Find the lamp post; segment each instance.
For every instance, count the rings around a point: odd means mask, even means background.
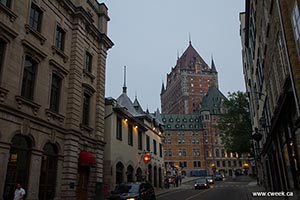
[[[255,147],[256,146],[254,153],[255,155],[255,163],[257,175],[257,182],[258,186],[260,181],[259,180],[258,166],[258,163],[260,159],[259,160],[260,152],[260,145],[259,143],[262,138],[263,137],[261,133],[259,133],[258,129],[256,126],[253,136],[252,134],[252,138],[256,141]]]

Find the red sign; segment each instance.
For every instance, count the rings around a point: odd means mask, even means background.
[[[151,155],[149,154],[144,154],[143,159],[144,163],[148,164],[151,160]]]

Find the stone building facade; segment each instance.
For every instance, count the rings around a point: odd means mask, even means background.
[[[27,191],[26,199],[89,199],[103,196],[104,118],[104,98],[105,70],[107,51],[113,44],[106,34],[109,19],[106,5],[95,0],[51,0],[47,1],[41,0],[7,0],[0,2],[0,161],[0,200],[12,199],[16,183],[20,182]]]
[[[299,112],[299,86],[300,88],[299,77],[299,32],[300,28],[299,19],[299,1],[293,0],[278,0],[258,1],[246,0],[246,8],[245,12],[240,14],[241,28],[241,35],[243,50],[243,61],[244,75],[246,86],[250,101],[250,107],[253,130],[253,148],[255,152],[256,167],[259,183],[265,186],[268,191],[295,191],[299,190],[300,183],[299,168],[300,155]]]
[[[149,181],[155,187],[163,187],[164,173],[165,173],[164,166],[162,139],[164,128],[160,118],[160,114],[158,110],[153,114],[143,111],[136,97],[134,102],[131,101],[126,92],[127,88],[125,86],[123,92],[117,99],[110,98],[106,98],[105,117],[105,141],[106,143],[104,151],[104,182],[108,192],[112,191],[116,185],[124,182]],[[150,155],[151,159],[149,163],[145,163],[143,159],[146,154]]]

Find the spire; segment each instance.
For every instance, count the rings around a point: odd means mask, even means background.
[[[162,81],[161,91],[161,95],[163,93],[165,89],[164,85],[164,81]]]
[[[124,79],[123,92],[124,93],[126,94],[127,93],[126,80],[126,66],[124,66]]]
[[[191,45],[191,34],[189,32],[189,45]]]
[[[211,70],[211,71],[216,72],[216,68],[214,63],[213,56],[212,57]]]

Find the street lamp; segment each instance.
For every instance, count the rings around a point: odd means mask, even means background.
[[[258,162],[260,159],[259,160],[260,152],[260,145],[259,143],[262,138],[263,137],[261,133],[259,133],[259,131],[257,127],[256,127],[253,136],[252,134],[252,138],[256,141],[256,150],[254,151],[255,153],[256,170],[257,174],[257,184],[259,184],[259,180],[258,167]]]

